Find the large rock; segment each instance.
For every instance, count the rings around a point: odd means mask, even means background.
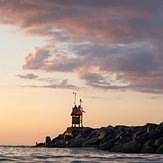
[[[88,138],[91,138],[96,136],[96,138],[99,132],[99,129],[96,129],[94,130],[88,134]]]
[[[102,143],[99,145],[99,149],[105,150],[109,150],[114,146],[115,140],[116,139],[113,139]]]
[[[123,132],[129,129],[129,127],[127,126],[122,125],[118,125],[114,127],[116,130],[123,131]]]
[[[137,137],[137,141],[141,143],[145,143],[148,139],[148,137],[149,133],[147,132],[145,133],[144,133],[141,135]]]
[[[108,134],[114,134],[118,131],[112,126],[110,125],[106,127],[105,126],[105,130],[106,130]]]
[[[163,122],[162,122],[158,125],[157,129],[156,129],[159,134],[163,134]]]
[[[120,141],[118,142],[123,144],[131,141],[132,140],[132,136],[130,135],[124,135],[126,136],[121,136],[119,140]]]
[[[109,134],[106,129],[107,128],[102,127],[104,128],[101,128],[97,134],[98,139],[101,140],[102,140],[108,136]]]
[[[114,139],[115,137],[115,136],[111,134],[101,140],[100,143],[101,144],[108,142]]]
[[[157,131],[155,130],[150,130],[152,131],[148,132],[148,139],[155,139],[159,137],[159,135]]]
[[[82,145],[87,139],[83,137],[79,137],[81,138],[76,139],[69,144],[68,147],[81,147]]]
[[[127,153],[139,153],[141,151],[142,145],[138,142],[134,140],[135,141],[131,141],[129,142],[124,144],[124,152]]]
[[[38,147],[63,147],[61,148],[70,147],[96,147],[103,150],[107,150],[113,152],[140,153],[138,152],[145,153],[162,153],[163,139],[163,123],[158,124],[147,123],[149,124],[147,124],[143,126],[134,126],[130,127],[121,125],[113,127],[114,126],[110,126],[93,129],[93,128],[86,127],[80,128],[82,127],[68,127],[66,131],[52,140],[51,140],[50,136],[46,137],[45,143],[41,143],[36,145]]]
[[[144,134],[145,133],[146,133],[145,129],[142,127],[135,127],[132,133],[132,136],[133,140],[137,140],[137,138]]]
[[[159,154],[163,154],[163,144],[157,149],[156,153]]]
[[[163,143],[163,137],[158,138],[155,142],[154,145],[154,146],[158,147],[162,145]]]
[[[50,146],[51,142],[51,140],[50,136],[47,136],[45,139],[45,145],[46,147]]]
[[[151,146],[145,145],[144,145],[141,151],[141,153],[155,153],[155,148]]]
[[[72,132],[71,137],[74,138],[79,135],[82,131],[83,130],[75,130],[73,131]]]
[[[155,129],[159,126],[156,124],[152,123],[148,123],[146,124],[147,132],[151,132],[153,130],[157,130]]]
[[[82,147],[97,147],[100,141],[98,137],[96,136],[95,136],[91,138],[82,143]]]
[[[82,136],[85,137],[89,137],[89,134],[93,132],[92,131],[96,130],[95,129],[88,127],[84,127],[82,131]]]
[[[45,143],[36,143],[36,146],[34,147],[45,147]]]
[[[63,148],[67,147],[68,145],[68,141],[64,140],[66,139],[63,139],[59,140],[52,145],[52,147]]]
[[[112,152],[123,152],[123,145],[122,144],[118,144],[114,146],[109,150]]]
[[[129,130],[125,130],[127,131],[122,132],[115,137],[118,137],[118,142],[123,144],[128,142],[132,140],[132,135],[130,131]]]
[[[100,133],[100,129],[96,129],[92,130],[92,132],[86,134],[88,135],[85,134],[84,137],[86,138],[85,142],[82,143],[82,147],[97,147],[100,142],[100,138],[99,140],[98,135]],[[82,134],[83,136],[83,133]]]
[[[57,137],[52,140],[51,144],[55,144],[56,142],[61,140],[64,139],[64,135],[62,134],[58,135]]]
[[[144,145],[153,147],[154,145],[154,140],[150,139],[152,140],[147,140],[145,144]]]
[[[50,145],[50,147],[66,147],[67,146],[66,143],[67,145],[65,138],[64,140],[64,136],[65,135],[61,134],[59,136],[53,139]]]

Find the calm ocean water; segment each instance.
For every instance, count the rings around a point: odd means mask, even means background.
[[[118,163],[133,163],[131,162],[140,163],[163,163],[163,155],[153,154],[128,154],[112,153],[105,151],[98,150],[90,148],[43,148],[23,147],[13,147],[1,146],[0,149],[0,162],[40,162],[46,162],[67,163],[71,163],[90,162],[99,163],[103,162]]]

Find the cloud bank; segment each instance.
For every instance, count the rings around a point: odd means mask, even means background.
[[[163,35],[162,31],[163,27],[163,0],[138,0],[134,1],[126,0],[89,0],[85,1],[79,0],[40,0],[36,1],[28,0],[0,0],[0,23],[17,26],[28,35],[39,36],[45,37],[48,41],[44,47],[36,48],[27,54],[23,68],[30,70],[39,70],[47,72],[51,72],[74,73],[78,74],[80,80],[84,80],[87,86],[108,90],[124,90],[128,89],[148,93],[163,93],[163,48],[162,44],[163,40]]]

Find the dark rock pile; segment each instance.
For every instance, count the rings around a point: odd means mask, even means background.
[[[52,140],[48,135],[46,138],[45,143],[40,143],[36,145],[37,147],[41,146],[42,147],[54,147],[58,148],[71,147],[92,147],[97,148],[103,150],[107,150],[113,152],[135,153],[154,153],[163,154],[163,123],[158,124],[160,125],[149,123],[143,126],[134,126],[130,127],[121,125],[113,127],[114,126],[109,126],[95,129],[87,127],[81,128],[73,128],[69,127],[65,132]]]

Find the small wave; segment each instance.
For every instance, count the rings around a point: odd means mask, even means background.
[[[16,161],[13,159],[3,157],[0,157],[0,162],[3,161]]]
[[[67,162],[75,163],[84,162],[90,162],[99,163],[103,162],[122,163],[126,163],[130,162],[130,163],[134,162],[147,163],[151,162],[154,163],[159,163],[163,162],[163,156],[159,154],[127,154],[115,153],[111,153],[107,151],[102,151],[91,148],[70,148],[72,149],[66,148],[35,148],[22,146],[16,147],[8,147],[4,146],[6,147],[0,147],[0,162],[52,162],[58,162],[62,163]]]

